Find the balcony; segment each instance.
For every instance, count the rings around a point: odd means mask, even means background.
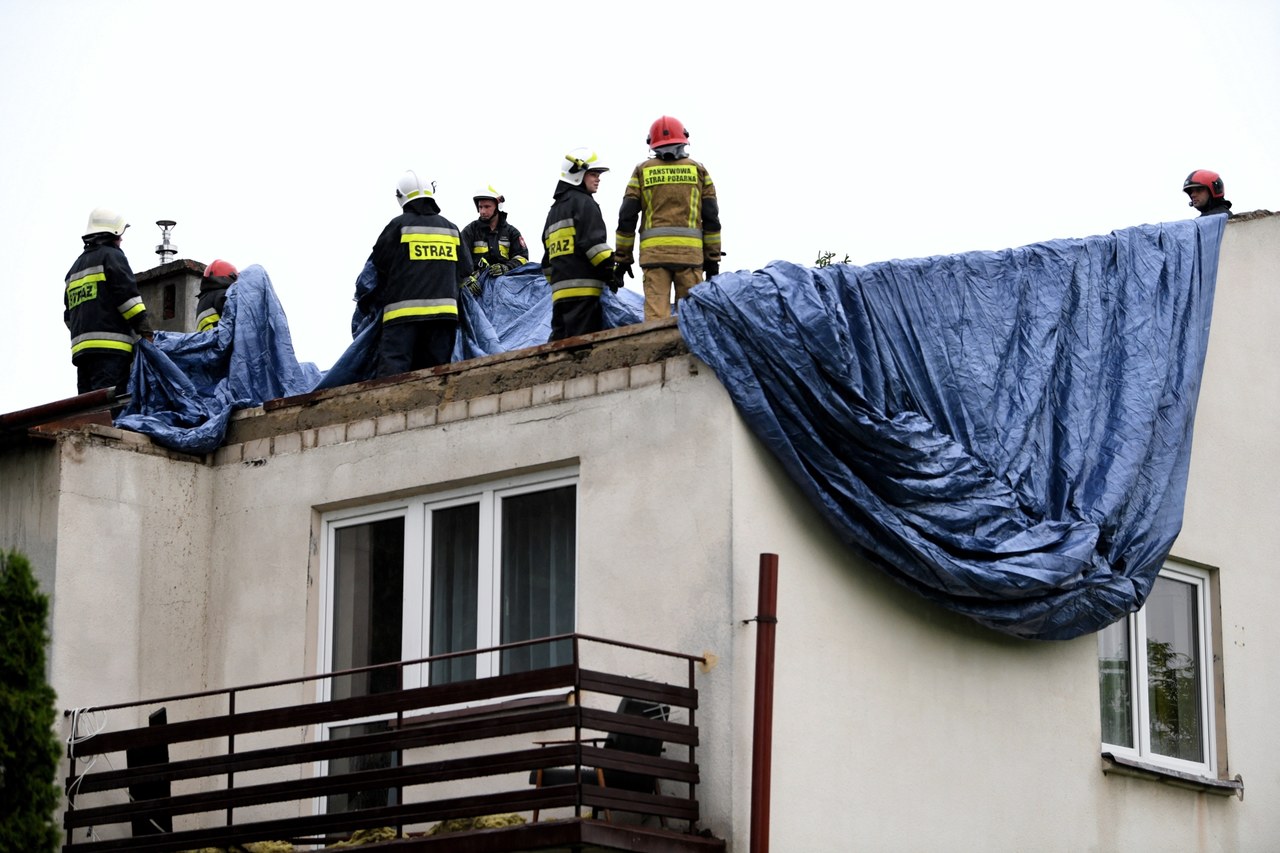
[[[361,845],[370,849],[427,850],[465,849],[482,853],[537,850],[724,851],[724,842],[699,829],[695,666],[702,658],[576,634],[540,640],[570,650],[565,665],[480,679],[419,686],[432,664],[446,664],[455,654],[308,677],[66,712],[71,722],[64,853],[184,851],[270,841],[310,851],[373,832],[391,839]],[[461,655],[506,654],[532,643],[517,643]],[[484,817],[505,826],[459,829]]]

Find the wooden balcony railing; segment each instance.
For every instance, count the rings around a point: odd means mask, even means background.
[[[646,849],[723,849],[699,831],[695,665],[701,658],[571,633],[537,642],[571,646],[571,661],[565,665],[474,680],[334,698],[366,675],[394,669],[397,683],[405,686],[407,671],[457,654],[315,676],[73,711],[64,820],[67,853],[180,851],[272,840],[304,846],[334,843],[359,830],[393,826],[399,836],[423,838],[434,822],[498,814],[539,815],[540,822],[512,830],[526,837],[509,849],[538,849],[539,825],[588,821],[588,813],[641,827],[651,834],[689,839]],[[621,655],[651,659],[632,671],[680,673],[666,681],[583,667],[584,646],[604,647],[614,661]],[[597,734],[660,740],[658,756],[604,747]],[[611,770],[655,779],[653,793],[608,786]],[[660,720],[618,712],[619,700],[628,697],[666,709]],[[571,767],[567,784],[533,785],[538,770]],[[499,652],[531,644],[518,643],[465,654]],[[601,786],[593,768],[602,768],[606,784]],[[298,703],[311,692],[320,699]]]

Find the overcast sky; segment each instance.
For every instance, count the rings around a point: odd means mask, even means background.
[[[857,263],[1010,247],[1190,217],[1180,182],[1195,167],[1219,170],[1236,211],[1280,208],[1280,4],[1274,0],[1032,3],[1016,2],[618,4],[521,2],[454,3],[114,2],[0,0],[0,228],[8,321],[0,338],[0,413],[76,394],[60,294],[91,208],[114,207],[131,222],[123,247],[136,273],[157,265],[158,219],[174,219],[179,257],[265,267],[287,312],[298,357],[327,369],[349,344],[354,282],[380,229],[399,211],[392,192],[403,169],[434,178],[443,213],[461,227],[474,218],[473,190],[491,182],[506,194],[509,216],[540,260],[540,232],[565,151],[591,145],[611,167],[597,196],[611,233],[630,168],[647,156],[647,127],[662,113],[679,117],[691,132],[690,155],[708,165],[720,198],[726,270],[760,268],[776,258],[811,266],[824,249]]]

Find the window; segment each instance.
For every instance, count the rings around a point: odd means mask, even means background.
[[[562,472],[422,497],[368,510],[331,515],[328,519],[322,648],[330,671],[474,649],[573,632],[575,623],[577,477]],[[558,665],[570,660],[570,642],[526,646],[498,654],[466,655],[432,663],[425,682],[437,684]],[[334,698],[419,686],[425,675],[406,669],[402,683],[393,672],[336,679],[331,689]]]
[[[1207,571],[1183,564],[1169,564],[1162,569],[1143,609],[1099,632],[1099,678],[1103,748],[1114,755],[1204,777],[1217,777],[1214,716],[1216,679],[1214,666],[1210,598],[1211,576]]]
[[[571,633],[575,626],[576,543],[576,476],[559,472],[435,495],[327,516],[321,647],[327,671],[336,671]],[[524,647],[496,654],[466,655],[434,662],[425,675],[428,684],[440,684],[569,663],[572,652],[569,640]],[[399,673],[391,668],[321,682],[324,697],[338,699],[421,686],[424,675],[416,666]],[[353,808],[396,804],[396,789],[373,789],[353,795],[329,797],[323,807],[330,813]],[[331,760],[322,772],[336,774],[398,766],[397,753],[381,753]],[[388,720],[371,718],[356,724],[324,727],[330,740],[387,731]]]

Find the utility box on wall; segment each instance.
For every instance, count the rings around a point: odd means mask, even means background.
[[[196,332],[196,318],[197,298],[205,265],[191,260],[181,259],[168,262],[135,275],[139,290],[147,309],[151,327],[156,330],[187,332]]]

